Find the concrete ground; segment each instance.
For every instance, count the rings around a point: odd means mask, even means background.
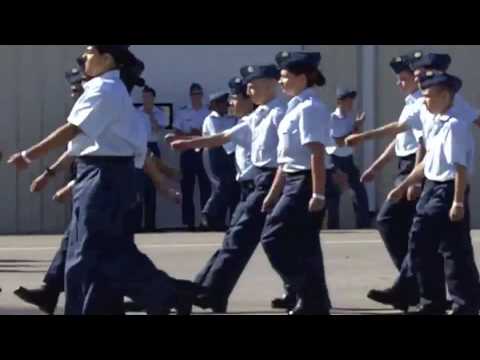
[[[334,308],[333,313],[341,315],[362,315],[395,314],[390,308],[374,303],[366,298],[367,291],[372,288],[384,288],[392,284],[396,272],[376,231],[344,231],[330,232],[326,231],[321,234],[327,271],[327,279]],[[34,307],[23,303],[12,294],[18,286],[35,287],[41,283],[44,274],[61,240],[60,234],[52,236],[0,236],[0,286],[3,290],[0,294],[0,315],[38,315],[42,313]],[[216,233],[170,233],[166,234],[137,235],[137,242],[142,250],[150,256],[157,266],[177,278],[192,279],[221,243],[224,234]],[[283,314],[283,312],[270,309],[270,300],[283,293],[280,280],[270,267],[262,250],[259,248],[239,282],[231,298],[229,310],[231,314],[253,315],[258,314]],[[480,231],[473,231],[473,236],[477,263],[480,264]],[[63,314],[63,297],[57,312]],[[206,314],[207,312],[195,308],[195,314]]]

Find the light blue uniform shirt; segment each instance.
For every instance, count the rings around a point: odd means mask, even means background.
[[[415,129],[410,127],[409,129],[401,133],[396,136],[395,150],[397,157],[405,157],[416,153],[419,144],[418,142],[418,138],[415,133]],[[418,121],[420,115],[419,111],[423,105],[423,98],[421,92],[419,90],[414,93],[409,95],[405,99],[405,105],[398,121],[401,123],[412,121]]]
[[[135,163],[137,167],[143,167],[147,151],[147,143],[148,133],[139,121],[138,111],[134,107],[131,98],[124,84],[121,80],[119,71],[114,70],[92,79],[84,84],[84,92],[74,105],[67,121],[81,129],[81,134],[77,135],[68,145],[69,155],[74,156],[116,156],[135,157]]]
[[[305,90],[300,94],[289,101],[287,113],[281,122],[279,128],[278,163],[281,165],[284,172],[292,173],[311,169],[311,152],[305,145],[312,143],[320,143],[326,146],[330,144],[329,130],[330,122],[330,113],[327,108],[320,100],[316,94],[314,89],[310,88]]]
[[[336,145],[335,139],[342,138],[347,136],[353,133],[355,123],[354,114],[343,114],[338,107],[330,116],[330,136],[332,139],[332,145],[326,148],[328,154],[337,156],[342,157],[347,157],[353,155],[353,148],[346,146],[339,147],[341,146]]]
[[[260,106],[241,123],[226,132],[227,135],[232,137],[234,143],[242,136],[242,128],[247,126],[250,127],[252,136],[251,151],[251,159],[253,166],[260,167],[276,168],[278,166],[277,159],[278,133],[278,127],[285,113],[286,105],[283,100],[276,98],[268,103]]]
[[[203,123],[202,132],[203,136],[211,136],[219,134],[233,127],[237,124],[237,120],[235,117],[227,116],[221,117],[216,111],[212,111],[205,119]],[[235,145],[231,142],[223,145],[224,149],[228,155],[233,154],[235,150]]]
[[[190,106],[186,106],[178,111],[174,121],[174,128],[188,134],[195,130],[202,131],[204,120],[208,116],[210,112],[207,107],[203,107],[197,111]]]
[[[471,122],[459,119],[453,116],[451,111],[444,115],[436,115],[432,121],[432,125],[424,135],[426,149],[425,162],[425,176],[428,180],[443,182],[453,180],[456,174],[456,165],[462,165],[466,167],[468,172],[471,174],[473,169],[474,146],[474,142],[472,134],[472,126]]]
[[[164,129],[169,126],[168,120],[163,110],[155,106],[153,108],[153,116],[159,126]],[[152,143],[158,141],[158,134],[156,134],[151,123],[150,122],[150,115],[145,112],[144,107],[145,106],[141,106],[138,110],[141,115],[146,118],[151,129],[150,129],[149,133],[148,142]]]
[[[239,131],[235,133],[235,136],[231,137],[232,141],[235,145],[235,156],[237,171],[237,181],[245,181],[254,180],[258,172],[257,168],[253,165],[251,159],[252,135],[251,130],[249,126],[243,126]],[[248,115],[239,120],[239,124],[245,123],[248,119]]]

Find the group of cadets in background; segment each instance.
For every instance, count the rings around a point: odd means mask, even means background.
[[[9,157],[9,163],[22,170],[55,148],[68,145],[67,152],[32,183],[32,191],[41,191],[51,177],[74,164],[75,176],[57,195],[61,200],[73,192],[72,221],[40,289],[18,288],[15,295],[50,314],[54,312],[60,293],[66,291],[65,314],[121,314],[130,309],[143,310],[150,314],[167,314],[173,309],[179,314],[190,314],[193,305],[219,313],[227,313],[230,296],[259,243],[286,290],[283,296],[272,300],[271,307],[285,309],[290,315],[329,314],[332,309],[319,234],[326,216],[328,229],[339,229],[340,192],[348,186],[354,193],[353,205],[358,228],[369,228],[371,223],[368,199],[364,183],[372,181],[390,160],[398,159],[398,176],[378,215],[378,229],[399,275],[391,288],[371,291],[367,295],[370,299],[408,312],[410,306],[418,306],[417,314],[478,314],[480,303],[480,284],[470,236],[469,181],[473,168],[474,143],[471,128],[480,123],[479,115],[458,93],[462,86],[461,79],[447,73],[451,60],[447,54],[428,54],[418,51],[392,59],[390,64],[399,87],[406,95],[405,106],[397,121],[377,129],[364,131],[365,113],[355,113],[356,90],[337,87],[337,107],[332,113],[321,100],[318,91],[327,81],[319,68],[321,53],[299,52],[281,52],[268,64],[249,64],[239,69],[238,75],[224,82],[229,91],[210,94],[208,108],[203,105],[203,87],[195,82],[190,88],[191,105],[180,109],[175,116],[174,131],[161,140],[180,153],[180,173],[164,164],[158,146],[159,130],[168,126],[165,114],[155,106],[156,93],[140,77],[145,67],[125,45],[91,45],[78,61],[84,77],[73,83],[72,94],[77,99],[66,124],[37,145]],[[200,192],[201,214],[200,228],[225,232],[223,244],[211,257],[192,282],[173,278],[157,268],[135,245],[134,237],[143,216],[146,230],[155,230],[156,190],[182,205],[182,223],[190,230],[195,230],[194,188],[197,180]],[[378,159],[362,175],[354,161],[354,148],[366,141],[383,137],[395,137]],[[134,111],[130,94],[135,85],[143,87],[143,107]],[[181,193],[172,185],[180,177]],[[133,300],[124,304],[124,296]]]

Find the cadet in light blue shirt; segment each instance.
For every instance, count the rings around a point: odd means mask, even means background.
[[[146,308],[149,314],[167,314],[173,306],[183,313],[188,312],[196,287],[187,282],[178,282],[156,268],[149,258],[139,252],[135,244],[128,217],[135,198],[134,169],[134,157],[145,157],[147,134],[138,124],[133,115],[135,111],[126,87],[121,81],[118,68],[129,66],[136,61],[126,45],[90,45],[79,61],[91,79],[84,87],[85,91],[75,105],[65,125],[60,128],[39,144],[12,157],[9,162],[21,169],[29,166],[32,160],[42,157],[54,148],[64,146],[71,140],[71,155],[77,157],[77,179],[74,190],[73,217],[70,229],[65,270],[66,314],[75,315],[102,314],[113,297],[128,296]]]
[[[452,315],[478,315],[480,307],[480,288],[478,271],[475,264],[468,219],[467,190],[469,175],[473,169],[473,155],[472,122],[459,117],[453,112],[454,96],[461,88],[463,82],[458,78],[449,74],[430,71],[418,78],[428,110],[435,115],[432,126],[425,135],[426,154],[422,163],[418,165],[409,177],[388,195],[394,201],[403,195],[407,187],[413,183],[426,179],[424,190],[419,201],[411,232],[409,245],[411,260],[417,276],[422,305],[418,314],[445,314],[444,293],[443,283],[446,279],[449,292],[454,303]],[[439,269],[435,260],[437,252],[441,254],[445,260],[444,268]],[[445,278],[438,274],[439,270],[444,271]]]
[[[245,135],[250,129],[252,138],[251,151],[251,162],[256,173],[254,189],[250,191],[241,208],[234,216],[224,239],[224,247],[221,251],[218,260],[210,271],[204,271],[197,277],[197,281],[208,288],[208,296],[197,299],[196,305],[205,308],[211,308],[215,312],[227,312],[228,299],[242,273],[258,245],[264,225],[266,214],[262,212],[262,204],[271,186],[276,173],[277,161],[278,127],[284,115],[285,109],[285,103],[277,98],[279,71],[275,65],[249,65],[241,68],[242,81],[246,89],[246,94],[258,108],[249,115],[244,117],[239,124],[219,135],[201,140],[190,140],[173,142],[172,147],[179,149],[187,149],[192,147],[213,146],[220,146],[230,141],[236,144],[242,143],[245,139]]]
[[[329,136],[330,112],[317,95],[315,86],[323,86],[326,80],[318,68],[321,58],[320,53],[290,52],[281,52],[275,57],[281,72],[280,83],[285,94],[291,97],[286,113],[279,126],[278,162],[279,166],[275,181],[264,203],[264,210],[270,213],[267,218],[262,236],[262,245],[273,268],[284,282],[287,293],[283,300],[290,298],[299,299],[288,314],[294,315],[317,314],[329,314],[331,306],[326,282],[319,236],[321,215],[325,205],[325,185],[326,181],[325,160],[325,147],[330,144]]]
[[[354,117],[354,102],[357,95],[356,91],[347,89],[337,88],[337,109],[331,114],[330,135],[334,144],[335,145],[327,147],[327,153],[331,154],[333,165],[347,175],[349,186],[354,192],[354,207],[356,218],[357,228],[368,228],[370,224],[369,204],[365,187],[360,180],[360,172],[355,164],[353,156],[353,148],[344,145],[344,139],[349,135],[360,130],[364,120],[365,114],[360,114]]]
[[[220,147],[209,149],[203,152],[204,158],[204,166],[210,178],[212,191],[210,197],[202,210],[202,225],[208,229],[218,231],[225,231],[228,220],[226,223],[227,214],[232,215],[239,201],[240,191],[236,178],[235,156],[234,153],[235,148],[232,143],[228,143]],[[203,125],[203,136],[213,136],[222,132],[236,124],[236,119],[228,115],[228,104],[229,92],[220,92],[210,96],[210,115],[205,118]]]

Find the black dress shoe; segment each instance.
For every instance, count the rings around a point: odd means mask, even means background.
[[[461,306],[453,305],[450,315],[463,316],[478,316],[479,314],[480,309],[478,307],[466,306]]]
[[[44,285],[40,288],[31,290],[21,287],[14,291],[15,295],[25,302],[36,306],[43,312],[49,315],[53,315],[55,311],[60,293]]]
[[[175,280],[174,283],[176,294],[174,303],[172,307],[177,310],[177,315],[184,316],[191,315],[193,304],[197,296],[205,292],[205,289],[201,286],[197,284],[190,281],[180,280]]]
[[[410,315],[446,315],[447,311],[445,306],[435,305],[430,304],[428,305],[423,305],[419,306],[415,312],[410,313]]]
[[[292,310],[288,312],[288,315],[292,316],[309,315],[330,315],[330,310],[328,307],[322,306],[319,304],[309,304],[301,299],[299,299],[296,304],[296,305]]]
[[[389,305],[395,308],[404,312],[408,312],[409,306],[414,306],[418,304],[418,300],[414,299],[408,299],[406,298],[398,292],[392,289],[381,290],[377,290],[373,289],[368,292],[367,297],[374,301],[385,305]]]
[[[297,302],[297,298],[295,294],[294,294],[288,293],[290,294],[284,294],[283,297],[273,299],[271,303],[271,307],[274,309],[282,309],[291,310],[295,307]]]
[[[145,307],[133,301],[126,301],[124,304],[124,311],[127,312],[142,312],[146,311]]]
[[[207,294],[201,294],[196,297],[193,304],[205,310],[207,309],[211,309],[213,313],[220,314],[226,314],[227,312],[227,305],[228,307],[227,301],[222,301],[213,299],[212,297]]]

